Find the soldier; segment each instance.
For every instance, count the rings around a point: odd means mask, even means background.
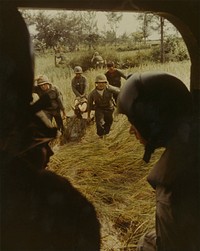
[[[39,75],[36,79],[37,86],[34,87],[34,92],[38,94],[39,96],[40,97],[46,94],[50,97],[50,99],[51,103],[49,107],[45,108],[44,112],[50,120],[52,123],[52,119],[54,118],[57,125],[58,130],[60,130],[62,134],[64,130],[63,120],[66,117],[65,110],[63,103],[63,98],[61,93],[58,88],[58,87],[52,85],[49,80],[47,76],[43,75]],[[61,116],[61,111],[63,116],[62,118]]]
[[[140,74],[133,74],[122,88],[121,92],[118,99],[118,108],[120,112],[126,114],[132,126],[132,131],[145,149],[143,160],[148,163],[155,149],[160,148],[165,148],[164,152],[147,177],[148,182],[156,192],[156,230],[146,234],[142,237],[136,251],[200,251],[200,245],[199,239],[200,233],[200,200],[199,179],[200,175],[199,166],[199,125],[193,109],[192,97],[186,86],[177,78],[169,74],[161,72],[148,72]]]
[[[127,79],[127,76],[121,71],[115,67],[114,62],[108,62],[107,65],[108,70],[105,74],[108,81],[110,85],[115,86],[119,88],[121,87],[121,78]],[[117,103],[117,99],[118,95],[115,94],[114,97],[116,103]]]
[[[91,110],[95,109],[95,120],[97,132],[97,134],[101,139],[105,135],[109,134],[111,126],[113,122],[114,103],[113,102],[113,94],[118,94],[120,91],[120,89],[116,87],[108,85],[105,75],[101,74],[96,76],[95,85],[95,89],[89,94],[88,99],[88,119],[90,122],[90,116]]]
[[[72,89],[75,95],[76,96],[74,105],[75,105],[74,111],[77,116],[81,118],[81,114],[87,110],[87,97],[88,83],[86,77],[82,75],[83,72],[81,67],[80,66],[76,66],[74,69],[75,76],[72,80],[71,83]]]
[[[65,67],[67,64],[67,60],[64,54],[64,49],[60,46],[58,45],[53,47],[55,54],[54,58],[55,66],[57,67],[61,66]]]
[[[102,68],[104,65],[104,61],[103,57],[98,53],[100,52],[95,52],[91,60],[92,65],[93,63],[94,68],[98,69],[96,68]]]

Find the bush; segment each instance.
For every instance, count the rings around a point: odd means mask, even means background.
[[[176,62],[180,61],[187,60],[189,59],[189,55],[186,47],[183,41],[180,39],[176,37],[171,36],[167,38],[167,39],[164,43],[164,58],[165,62],[167,62],[171,61]],[[156,48],[152,48],[151,54],[153,62],[159,62],[160,60],[160,47],[154,47]]]
[[[73,54],[72,58],[69,63],[71,68],[74,69],[74,67],[78,65],[82,67],[83,71],[85,71],[92,67],[91,60],[91,52],[77,52]]]

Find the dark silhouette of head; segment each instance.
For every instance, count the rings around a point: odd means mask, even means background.
[[[56,133],[55,128],[48,128],[40,118],[35,115],[38,110],[42,109],[43,101],[33,105],[30,104],[32,100],[33,72],[33,63],[30,46],[29,35],[25,23],[16,8],[9,7],[9,3],[1,4],[0,13],[0,99],[1,103],[0,118],[0,164],[0,181],[1,187],[0,191],[1,229],[1,250],[27,250],[31,251],[42,250],[77,250],[100,250],[100,228],[98,219],[93,205],[76,189],[64,178],[44,169],[52,153],[48,147],[48,142]],[[46,104],[46,97],[44,101]]]
[[[30,48],[29,34],[26,26],[19,12],[14,8],[5,4],[1,4],[0,13],[0,53],[1,57],[0,62],[0,103],[1,101],[0,110],[0,120],[2,121],[0,129],[0,137],[3,145],[6,149],[6,142],[14,131],[20,131],[19,128],[23,129],[24,125],[26,125],[29,115],[30,103],[32,99],[33,71],[33,61]]]
[[[36,110],[30,104],[32,100],[32,93],[34,77],[34,59],[28,29],[21,15],[16,8],[6,4],[1,4],[0,13],[0,79],[0,117],[1,123],[0,130],[1,150],[8,153],[13,156],[19,154],[29,148],[39,144],[38,140],[34,140],[37,138],[51,138],[55,136],[55,129],[47,128],[41,120],[35,116]]]
[[[151,153],[157,148],[162,147],[166,147],[168,142],[177,132],[181,125],[190,118],[193,113],[192,102],[192,97],[186,86],[176,77],[167,73],[161,72],[147,72],[140,74],[133,74],[126,82],[122,89],[118,99],[118,106],[119,112],[126,114],[131,124],[132,123],[147,143],[145,147],[144,161],[148,162],[151,156]]]
[[[24,21],[19,12],[18,12],[13,8],[6,4],[1,6],[0,11],[0,37],[1,47],[0,45],[1,58],[0,65],[1,69],[1,73],[5,73],[0,75],[1,99],[7,99],[5,98],[14,99],[13,102],[17,107],[18,103],[21,107],[28,106],[32,99],[33,72],[33,58],[31,50],[31,45],[28,31]]]

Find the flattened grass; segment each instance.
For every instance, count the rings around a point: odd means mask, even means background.
[[[102,244],[102,250],[135,250],[138,240],[143,233],[153,228],[154,224],[154,215],[155,211],[154,192],[146,181],[146,177],[152,165],[160,155],[160,151],[156,153],[149,165],[145,164],[142,160],[143,152],[143,147],[135,140],[134,136],[129,134],[129,124],[125,116],[121,115],[117,115],[114,120],[114,124],[110,133],[105,139],[99,139],[96,134],[94,125],[91,125],[81,142],[74,142],[60,147],[60,148],[52,158],[48,168],[65,177],[85,196],[94,204],[101,224]]]

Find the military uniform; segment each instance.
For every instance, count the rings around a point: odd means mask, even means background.
[[[61,93],[57,87],[52,85],[53,84],[47,83],[49,84],[49,88],[47,91],[43,91],[40,87],[41,86],[35,86],[34,88],[34,92],[38,94],[40,98],[43,95],[47,94],[50,98],[50,103],[51,103],[49,107],[45,108],[44,112],[50,120],[51,122],[53,118],[54,118],[56,122],[58,129],[62,131],[60,132],[63,132],[64,128],[63,122],[60,111],[64,111],[65,109],[63,103],[63,98]]]
[[[91,60],[91,63],[93,63],[94,68],[102,68],[104,65],[104,60],[102,56],[98,54],[100,53],[96,52],[95,52]]]
[[[85,77],[81,75],[79,77],[75,76],[72,80],[71,84],[72,88],[73,91],[77,98],[78,97],[86,96],[87,86],[88,88],[88,83],[86,77]]]
[[[116,69],[112,72],[107,71],[105,74],[110,85],[115,86],[120,88],[121,86],[121,78],[122,78],[126,79],[126,75],[121,71],[117,69]]]
[[[115,86],[119,88],[121,87],[121,78],[127,79],[126,75],[121,71],[115,68],[114,68],[112,72],[111,71],[107,71],[105,74],[105,75],[107,79],[109,84],[113,86]],[[117,99],[118,95],[114,94],[114,99],[116,103],[117,101]]]
[[[113,113],[114,109],[113,94],[117,94],[120,92],[119,88],[108,85],[104,90],[100,91],[99,92],[96,88],[89,94],[88,99],[88,111],[91,111],[93,108],[95,111],[95,119],[97,131],[97,135],[102,136],[108,134],[110,131],[111,126],[113,122]]]

